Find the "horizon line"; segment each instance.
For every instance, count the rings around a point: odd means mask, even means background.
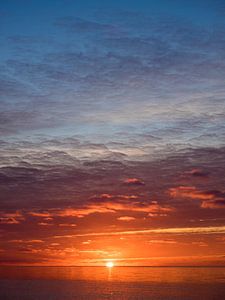
[[[173,265],[175,266],[169,265],[170,266],[164,265],[155,266],[151,265],[141,265],[137,266],[131,265],[114,265],[113,268],[118,267],[133,267],[138,268],[142,267],[153,268],[225,268],[225,265],[183,265]],[[0,265],[0,269],[2,267],[32,267],[30,268],[36,267],[41,268],[39,267],[48,268],[55,267],[53,268],[60,267],[64,268],[67,267],[71,268],[74,267],[102,267],[106,268],[106,266],[104,265],[95,265],[97,266],[89,265]]]

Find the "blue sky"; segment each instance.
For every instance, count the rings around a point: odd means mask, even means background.
[[[146,131],[147,127],[154,130],[166,129],[168,123],[173,127],[179,126],[179,120],[184,118],[184,122],[190,122],[192,118],[198,117],[199,122],[204,122],[205,110],[211,110],[210,98],[212,93],[207,91],[209,88],[219,94],[223,88],[221,80],[223,59],[223,41],[221,37],[223,26],[222,2],[218,1],[166,1],[150,1],[65,1],[3,1],[1,6],[2,22],[1,30],[2,50],[1,62],[2,70],[2,79],[11,91],[2,95],[2,111],[6,113],[9,120],[5,132],[25,135],[31,133],[61,135],[102,133],[108,135],[121,131]],[[198,96],[197,107],[188,107],[187,102]],[[181,107],[181,111],[171,113],[170,109],[173,105]],[[33,115],[31,124],[27,120]],[[219,99],[218,108],[222,105]],[[220,131],[216,124],[215,130]]]

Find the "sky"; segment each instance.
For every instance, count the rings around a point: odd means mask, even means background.
[[[223,0],[148,0],[98,0],[2,0],[0,4],[0,236],[0,264],[19,265],[103,265],[109,260],[118,265],[225,265],[225,122],[225,4]]]

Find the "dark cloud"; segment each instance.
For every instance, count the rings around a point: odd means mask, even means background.
[[[1,210],[10,209],[14,211],[24,209],[42,208],[42,210],[60,207],[80,207],[89,203],[109,201],[106,195],[110,195],[110,201],[119,201],[123,199],[119,195],[124,195],[128,198],[134,196],[133,200],[149,204],[154,200],[160,205],[166,205],[179,206],[178,211],[183,210],[176,198],[189,197],[203,200],[220,200],[224,198],[222,177],[224,172],[224,148],[217,149],[198,149],[175,153],[171,156],[152,161],[133,161],[123,156],[118,160],[117,156],[107,154],[103,160],[103,155],[96,155],[96,151],[109,153],[107,147],[103,145],[85,144],[78,140],[73,138],[66,140],[44,140],[37,143],[29,142],[22,144],[3,144],[0,174],[1,198]],[[193,176],[192,171],[197,164],[202,169],[207,169],[207,175],[209,172],[211,177],[207,177],[207,190],[205,186],[205,181],[199,180],[199,176]],[[184,207],[188,206],[192,210],[197,208],[193,202],[184,203]],[[77,157],[78,153],[85,150],[86,157]],[[49,150],[51,147],[55,148],[56,144],[58,149],[64,149],[64,151]],[[167,190],[170,190],[174,199],[173,202],[168,195]],[[188,173],[192,176],[182,176]],[[90,151],[89,157],[86,152]]]
[[[186,174],[194,177],[207,178],[209,175],[209,173],[200,169],[196,168],[192,169],[192,170],[187,172]]]
[[[203,202],[201,206],[202,208],[206,208],[217,209],[225,208],[225,199],[214,199],[216,200],[204,201]]]

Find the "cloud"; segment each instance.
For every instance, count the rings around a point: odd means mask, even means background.
[[[160,142],[167,149],[168,140],[174,144],[184,143],[199,144],[200,140],[205,144],[211,145],[211,137],[215,134],[217,145],[221,139],[216,138],[223,134],[222,121],[224,117],[223,84],[224,67],[222,66],[224,42],[221,38],[222,29],[217,23],[213,32],[203,23],[198,24],[170,15],[155,15],[150,18],[143,13],[122,12],[118,10],[114,14],[107,12],[97,19],[96,15],[80,16],[57,16],[57,20],[50,19],[45,25],[53,34],[40,37],[29,32],[19,35],[14,32],[6,39],[7,59],[2,58],[2,98],[9,100],[0,102],[3,113],[2,135],[36,132],[53,135],[57,132],[71,132],[85,136],[91,126],[91,143],[104,134],[109,137],[107,142],[121,142],[115,138],[116,133],[123,132],[125,137],[132,132],[132,140],[138,149],[144,136],[148,142],[158,151]],[[207,126],[213,118],[213,126]],[[71,47],[66,47],[68,39]]]
[[[83,241],[82,243],[83,245],[87,245],[91,244],[92,240],[86,240],[88,241]]]
[[[207,243],[200,241],[196,241],[198,242],[191,242],[192,245],[196,245],[200,247],[206,247],[209,245]]]
[[[15,211],[17,212],[1,212],[0,217],[1,215],[0,220],[0,224],[20,224],[22,220],[23,222],[25,219],[23,215],[20,211]]]
[[[164,228],[142,229],[133,230],[119,231],[112,231],[100,232],[80,233],[72,235],[53,236],[55,237],[53,238],[70,238],[96,236],[114,236],[139,235],[160,234],[173,234],[177,235],[195,234],[199,235],[200,234],[207,235],[220,234],[224,234],[225,232],[225,226],[206,226],[204,227],[182,227]]]
[[[9,242],[14,243],[24,243],[35,244],[44,243],[44,241],[40,239],[33,239],[31,240],[9,240]]]
[[[144,182],[141,180],[137,178],[128,178],[123,181],[125,185],[126,184],[132,186],[140,186],[144,185]]]
[[[216,234],[224,234],[225,232],[225,226],[210,226],[206,227],[193,227],[163,228],[154,229],[138,230],[123,231],[109,232],[96,232],[80,234],[74,235],[74,237],[95,236],[103,236],[107,235],[111,236],[124,235],[138,235],[159,234]]]
[[[33,211],[29,212],[30,215],[36,217],[49,218],[50,217],[51,219],[51,214],[50,213],[46,211],[47,212],[42,212]]]
[[[38,225],[43,226],[52,226],[53,224],[45,222],[39,222]]]
[[[155,239],[153,240],[149,240],[148,243],[153,244],[158,244],[156,245],[161,244],[177,244],[177,241],[173,240],[159,240]]]
[[[214,149],[201,148],[190,151],[185,150],[177,156],[175,152],[173,157],[166,157],[162,160],[149,160],[148,155],[144,161],[127,161],[119,162],[113,160],[75,159],[70,164],[65,155],[55,155],[55,148],[65,147],[69,153],[78,153],[77,146],[87,149],[94,148],[94,145],[82,144],[79,139],[71,138],[66,140],[55,140],[43,139],[37,144],[33,142],[2,143],[1,151],[0,184],[1,189],[0,200],[1,211],[7,213],[19,211],[28,222],[38,222],[51,223],[49,218],[53,218],[55,225],[61,223],[73,223],[67,218],[87,216],[95,214],[115,214],[116,219],[121,211],[126,216],[130,210],[133,218],[138,214],[145,214],[152,217],[156,216],[175,215],[179,224],[181,219],[188,221],[190,218],[203,219],[201,204],[205,201],[220,200],[224,199],[223,192],[223,184],[222,180],[224,172],[223,164],[224,148]],[[181,175],[192,170],[197,161],[201,168],[210,172],[210,176],[207,181],[207,188],[201,181],[195,186],[196,182]],[[123,184],[124,178],[134,178],[141,179],[145,184],[131,190],[131,185]],[[207,206],[218,206],[223,207],[221,202],[216,201],[216,205],[211,203]],[[67,220],[57,220],[57,218],[63,218],[63,214]],[[156,222],[158,218],[152,218],[152,222]],[[185,199],[195,200],[197,201],[182,201]],[[45,148],[44,155],[41,147]],[[46,148],[49,150],[46,156]],[[96,147],[102,150],[101,146]]]
[[[135,220],[136,218],[129,216],[120,216],[122,217],[118,217],[117,220],[122,221],[129,221],[127,222]]]
[[[225,208],[225,199],[214,199],[216,200],[204,201],[202,202],[201,207],[204,208],[219,209]]]
[[[108,200],[117,201],[126,201],[130,200],[133,201],[139,197],[135,195],[122,195],[118,194],[120,195],[114,194],[116,195],[110,194],[100,194],[102,195],[92,197],[91,200],[91,201],[95,202]]]
[[[59,226],[62,227],[76,227],[77,225],[76,224],[68,223],[60,223]]]
[[[215,196],[215,192],[213,191],[199,191],[196,187],[190,186],[181,186],[174,188],[170,188],[169,191],[170,196],[177,198],[181,197],[182,198],[186,198],[202,200],[210,200],[214,198]]]
[[[225,208],[225,193],[218,190],[208,190],[204,191],[198,190],[196,187],[180,186],[178,187],[169,189],[170,196],[174,197],[175,198],[188,198],[192,199],[201,200],[202,201],[201,206],[203,208],[210,208],[214,209],[219,208]]]
[[[196,168],[192,169],[192,170],[185,173],[187,175],[194,176],[192,177],[207,178],[209,175],[209,173],[200,169]]]
[[[50,209],[48,212],[49,216],[53,217],[63,217],[61,218],[70,217],[76,217],[80,218],[88,215],[97,213],[101,214],[110,213],[114,213],[122,211],[125,211],[139,213],[152,213],[159,214],[163,212],[169,213],[174,211],[174,207],[160,205],[155,203],[151,203],[149,204],[136,201],[132,202],[129,201],[130,198],[125,198],[126,200],[123,199],[119,201],[113,201],[115,202],[108,201],[92,204],[92,203],[84,205],[80,207],[75,208],[69,207],[62,209]],[[27,213],[31,215],[36,215],[36,211],[32,211]],[[38,223],[41,225],[51,225],[53,224],[47,223]],[[42,216],[42,212],[37,212],[37,216]]]

